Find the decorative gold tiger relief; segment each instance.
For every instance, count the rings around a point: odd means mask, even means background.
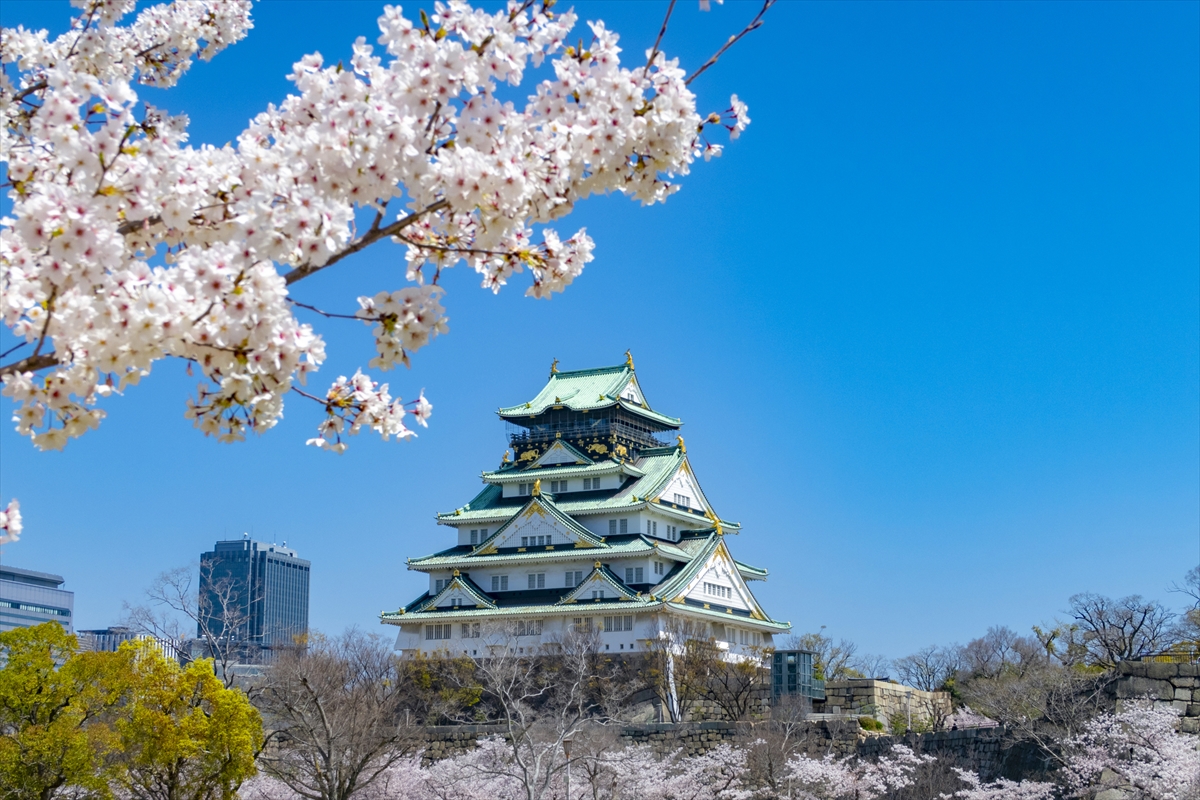
[[[627,448],[623,445],[617,444],[614,449],[614,453],[618,456],[623,457],[627,456]]]
[[[519,460],[520,462],[531,461],[535,460],[538,456],[538,450],[532,449],[524,452],[520,454]]]
[[[608,453],[608,447],[603,444],[589,444],[586,451],[595,453],[599,455],[604,455]]]

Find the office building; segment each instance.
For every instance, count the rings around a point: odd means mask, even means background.
[[[177,660],[179,656],[179,646],[176,642],[137,632],[125,626],[115,626],[103,629],[81,630],[76,633],[80,651],[116,652],[123,643],[133,641],[150,641],[163,656],[172,660]]]
[[[253,541],[246,534],[241,540],[216,542],[213,550],[202,554],[199,593],[202,619],[198,626],[197,636],[203,638],[205,626],[216,636],[243,643],[246,647],[245,658],[252,661],[267,657],[262,651],[290,647],[308,631],[310,561],[298,558],[295,551],[282,545]]]
[[[65,580],[62,576],[7,566],[0,566],[0,632],[37,625],[49,621],[59,622],[68,632],[73,632],[73,592],[62,589]]]

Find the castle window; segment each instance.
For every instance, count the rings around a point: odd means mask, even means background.
[[[435,586],[434,591],[435,594],[441,592],[443,588],[447,585],[448,581],[447,579],[436,579],[434,586]]]
[[[551,481],[551,492],[555,493],[568,491],[568,480],[563,480],[561,481]]]
[[[463,639],[474,638],[480,638],[480,623],[476,622],[477,623],[462,623],[461,628],[461,634]]]
[[[649,523],[650,531],[651,535],[657,536],[657,521],[650,521]]]
[[[604,632],[610,632],[631,631],[633,626],[632,623],[633,618],[630,614],[623,616],[608,616],[604,617]]]
[[[628,518],[619,520],[620,533],[624,534],[628,533]]]
[[[521,538],[521,546],[524,547],[528,547],[529,539],[529,537],[525,536]]]
[[[653,564],[654,572],[656,575],[660,575],[664,574],[664,566],[663,562],[654,561]]]
[[[636,583],[639,584],[644,583],[644,568],[640,567],[635,568],[625,568],[625,583],[631,585]]]
[[[705,582],[704,585],[704,592],[710,596],[719,597],[723,599],[729,599],[733,596],[731,588],[712,583]]]
[[[442,640],[451,638],[451,624],[436,624],[425,626],[426,640]]]
[[[690,497],[679,493],[674,493],[674,502],[678,505],[686,507],[690,507]]]
[[[591,595],[592,599],[605,599],[605,591],[602,589],[598,590],[592,590]]]
[[[508,591],[508,575],[501,575],[499,576],[492,576],[491,581],[491,588],[493,592],[500,591]]]
[[[519,620],[516,624],[516,636],[539,636],[542,632],[542,620]]]
[[[573,622],[575,630],[578,632],[588,632],[592,630],[592,618],[574,618]]]
[[[476,528],[470,531],[470,545],[477,545],[479,542],[479,532]]]
[[[532,483],[518,483],[518,496],[527,496],[531,495],[532,487]]]
[[[611,518],[608,522],[609,535],[616,535],[617,531],[617,520]]]
[[[582,581],[582,571],[566,571],[565,586],[569,588],[572,588],[579,585]]]
[[[528,589],[545,588],[545,573],[530,573],[528,576]]]

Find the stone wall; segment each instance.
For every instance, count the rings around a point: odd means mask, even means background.
[[[871,716],[888,727],[893,718],[904,717],[906,722],[910,713],[914,728],[932,727],[952,714],[952,702],[949,692],[928,692],[894,682],[869,679],[828,681],[825,686],[825,701],[814,703],[814,711],[833,714],[843,714],[853,716]]]
[[[1136,661],[1118,663],[1114,685],[1118,712],[1124,701],[1137,698],[1148,697],[1157,705],[1169,705],[1179,710],[1183,716],[1180,723],[1180,730],[1186,733],[1200,734],[1200,664],[1190,663],[1164,663]]]

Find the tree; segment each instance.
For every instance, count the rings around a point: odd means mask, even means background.
[[[160,655],[149,643],[123,643],[122,650],[133,654],[131,690],[115,726],[119,736],[123,767],[115,783],[134,800],[212,800],[233,798],[242,782],[256,773],[255,756],[262,742],[262,721],[243,691],[226,687],[213,675],[213,664],[209,659],[196,660],[184,667]]]
[[[942,689],[958,670],[959,662],[958,648],[953,646],[944,648],[932,645],[892,662],[901,682],[905,684],[924,691],[933,692]]]
[[[710,669],[706,698],[719,708],[729,721],[739,721],[749,718],[758,708],[764,691],[768,686],[766,678],[768,674],[766,663],[773,650],[753,646],[747,647],[744,655],[718,658]]]
[[[666,709],[672,722],[684,722],[692,716],[695,705],[707,696],[713,671],[717,669],[722,659],[722,652],[711,637],[706,624],[675,616],[665,616],[660,620],[659,634],[647,641],[647,677],[661,707]]]
[[[192,586],[192,568],[180,567],[161,573],[145,592],[150,605],[125,605],[126,624],[133,629],[176,644],[180,657],[186,663],[198,657],[189,644],[193,631],[202,644],[202,657],[211,658],[226,688],[234,684],[235,674],[231,667],[247,656],[248,643],[243,634],[251,617],[250,598],[242,597],[237,584],[231,577],[213,577],[211,563],[201,563],[201,584],[208,585],[209,591],[202,593]]]
[[[903,745],[893,745],[889,754],[881,757],[876,761],[866,761],[853,756],[839,758],[829,755],[822,759],[814,759],[801,754],[794,756],[788,763],[790,778],[798,791],[796,797],[806,800],[872,800],[911,785],[913,773],[921,766],[935,760],[932,756],[915,754],[911,749]]]
[[[204,378],[186,413],[202,431],[229,442],[276,425],[288,391],[315,400],[327,415],[309,443],[341,453],[345,437],[369,428],[386,438],[411,436],[407,414],[424,426],[432,408],[422,396],[408,406],[361,370],[314,396],[299,388],[325,359],[324,340],[294,313],[356,320],[371,327],[377,354],[369,365],[387,371],[448,329],[441,272],[463,260],[496,292],[517,272],[531,272],[530,296],[546,298],[565,289],[592,258],[593,243],[583,229],[565,239],[547,225],[589,196],[619,191],[645,204],[665,201],[697,157],[721,153],[705,134],[724,126],[734,138],[749,124],[745,105],[734,96],[725,112],[700,115],[690,84],[737,40],[758,26],[773,0],[767,0],[751,23],[690,76],[655,45],[645,61],[622,67],[616,35],[598,21],[578,46],[566,46],[577,17],[552,13],[550,0],[515,0],[494,15],[455,2],[412,21],[390,6],[379,19],[381,55],[360,37],[349,61],[327,66],[319,54],[303,56],[290,76],[297,92],[255,117],[233,145],[194,147],[186,143],[188,119],[138,105],[134,84],[171,88],[198,57],[207,60],[244,37],[251,26],[249,0],[185,0],[146,8],[126,27],[117,24],[135,6],[130,0],[86,0],[70,31],[56,39],[20,28],[3,31],[2,144],[13,207],[0,245],[6,324],[26,345],[1,369],[5,393],[17,403],[18,429],[42,449],[57,449],[101,423],[100,400],[139,382],[161,358],[183,359]],[[387,238],[405,246],[410,286],[359,298],[357,310],[320,308],[291,295],[292,286]],[[519,85],[548,59],[554,75],[527,87],[524,107],[497,99],[497,84]]]
[[[1106,668],[1113,668],[1117,663],[1157,652],[1172,643],[1174,613],[1156,601],[1148,601],[1136,594],[1118,600],[1091,593],[1080,593],[1069,598],[1069,614],[1077,623],[1091,664]]]
[[[814,677],[830,681],[864,677],[864,673],[857,669],[857,645],[845,639],[841,639],[835,643],[833,639],[819,631],[790,636],[785,649],[800,649],[814,652]]]
[[[0,765],[0,786],[5,787],[4,798],[47,800],[73,788],[105,796],[114,770],[113,758],[120,746],[107,718],[123,699],[131,660],[131,653],[76,653],[77,640],[54,621],[0,633]]]
[[[420,739],[415,728],[404,723],[403,702],[408,692],[397,658],[381,637],[352,629],[333,639],[313,633],[304,648],[284,653],[272,667],[256,699],[271,724],[272,734],[260,758],[265,770],[290,788],[297,796],[319,800],[344,800],[372,785],[391,767],[417,749]]]

